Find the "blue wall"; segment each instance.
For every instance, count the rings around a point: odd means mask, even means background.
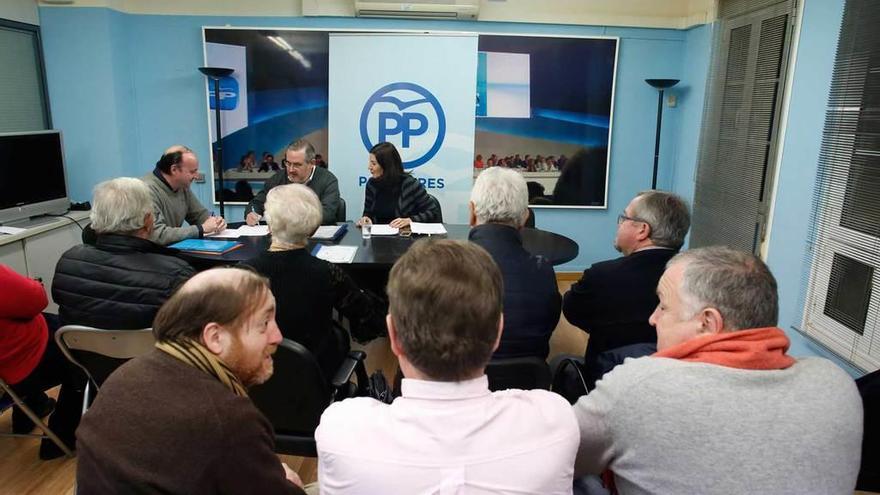
[[[580,271],[596,261],[617,256],[612,246],[617,215],[638,191],[649,188],[651,179],[657,92],[643,81],[647,78],[681,78],[678,107],[665,109],[659,185],[691,197],[696,145],[708,59],[709,27],[684,31],[672,30],[529,24],[355,19],[351,18],[287,18],[132,15],[101,8],[43,7],[40,12],[50,96],[55,126],[64,131],[72,198],[79,201],[89,199],[93,185],[100,181],[119,175],[140,176],[148,172],[163,150],[172,143],[189,144],[202,159],[203,170],[209,153],[204,79],[195,69],[203,63],[201,26],[222,26],[445,30],[581,36],[599,35],[620,37],[618,66],[613,121],[608,210],[539,210],[536,218],[538,227],[565,235],[579,242],[582,254],[559,271]],[[206,184],[194,184],[193,189],[206,205],[211,191]],[[241,219],[241,207],[232,207],[226,214],[231,220]]]

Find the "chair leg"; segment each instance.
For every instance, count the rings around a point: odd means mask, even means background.
[[[13,400],[16,404],[26,415],[29,419],[43,431],[43,433],[57,445],[67,457],[73,457],[73,453],[60,439],[55,433],[51,431],[48,427],[24,402],[5,382],[0,381],[0,385],[4,390]]]

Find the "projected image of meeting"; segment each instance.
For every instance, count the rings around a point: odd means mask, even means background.
[[[603,208],[606,204],[608,161],[617,43],[615,39],[480,35],[475,110],[474,178],[487,168],[497,166],[514,169],[525,175],[529,188],[530,203],[534,206],[574,206]]]

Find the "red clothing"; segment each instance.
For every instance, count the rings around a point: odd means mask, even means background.
[[[10,384],[15,384],[27,377],[36,367],[45,351],[48,339],[48,330],[46,322],[41,312],[48,304],[48,299],[42,284],[19,274],[6,265],[0,264],[0,378]]]
[[[760,328],[709,334],[695,338],[655,353],[653,357],[662,357],[714,364],[741,369],[758,370],[770,370],[785,369],[795,364],[795,359],[786,354],[789,347],[789,340],[782,329],[775,327]]]

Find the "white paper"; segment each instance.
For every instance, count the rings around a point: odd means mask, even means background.
[[[400,229],[389,226],[388,224],[373,224],[371,230],[371,235],[376,236],[387,236],[398,235]]]
[[[321,245],[321,247],[315,256],[326,261],[333,263],[352,263],[357,251],[357,246],[333,246]]]
[[[447,234],[447,231],[442,223],[429,223],[411,222],[411,230],[413,234],[428,234],[432,235]]]
[[[205,237],[228,238],[237,238],[241,235],[238,229],[225,229],[218,233],[214,233],[205,235]]]
[[[258,225],[252,226],[244,225],[240,227],[239,226],[238,231],[240,236],[265,236],[269,234],[269,229],[268,225]]]
[[[335,236],[337,232],[343,226],[320,226],[316,231],[311,237],[314,239],[331,239]]]
[[[25,232],[27,229],[8,226],[0,226],[0,234],[8,234],[12,235],[20,233]]]

